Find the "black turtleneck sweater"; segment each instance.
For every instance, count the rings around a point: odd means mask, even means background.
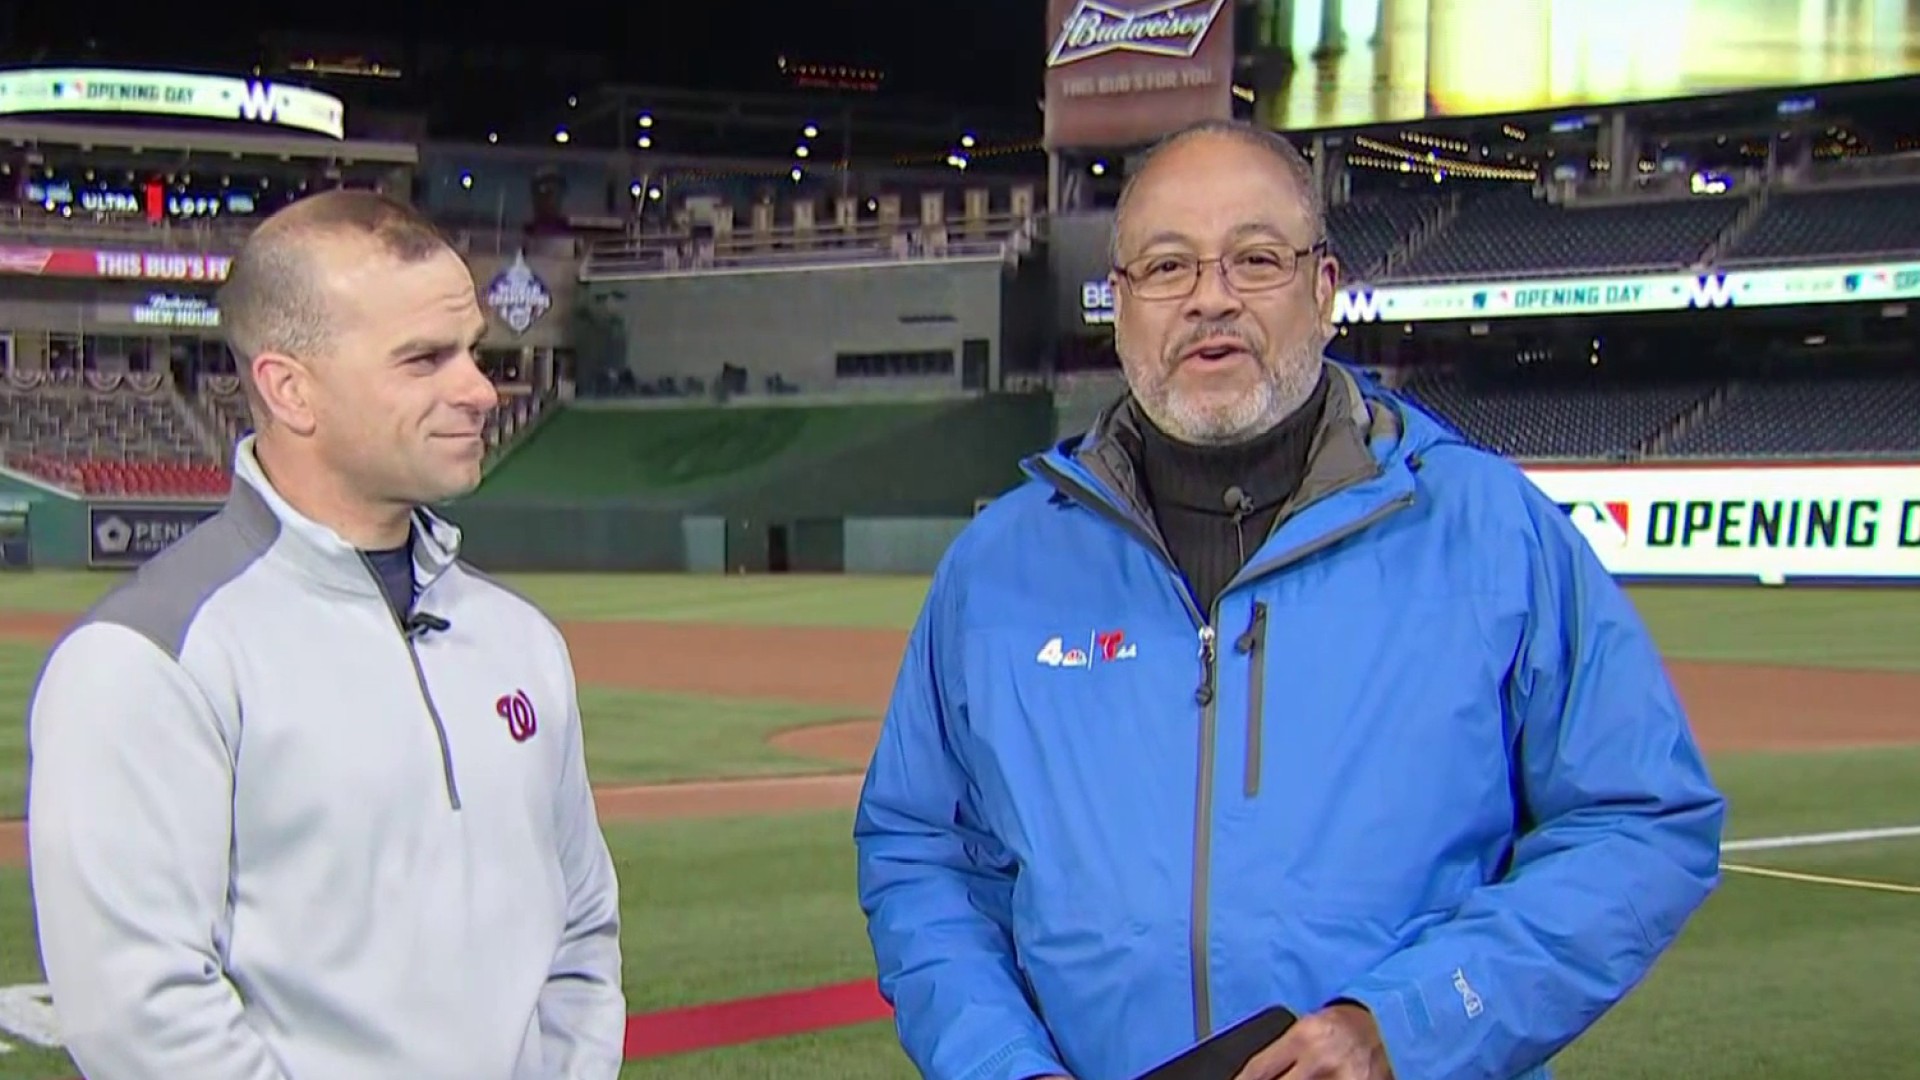
[[[1281,507],[1301,486],[1329,388],[1325,376],[1301,408],[1270,430],[1244,443],[1200,446],[1174,441],[1142,416],[1139,477],[1164,540],[1204,612],[1210,610],[1219,593],[1269,535]],[[1239,497],[1230,505],[1228,492],[1234,488]]]

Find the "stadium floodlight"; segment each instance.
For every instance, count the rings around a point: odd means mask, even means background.
[[[810,151],[806,145],[802,144],[795,147],[794,153],[795,157],[803,159],[808,158]]]
[[[961,136],[960,144],[963,148],[970,149],[974,148],[976,144],[975,136],[970,133],[966,133]]]
[[[1091,174],[1097,177],[1106,175],[1106,166],[1104,162],[1100,161],[1092,163],[1089,170]]]
[[[790,173],[792,180],[797,183],[803,179],[803,171],[799,166],[795,166]]]
[[[637,147],[641,149],[650,149],[653,144],[652,136],[644,135],[635,140]]]
[[[637,123],[642,128],[651,128],[654,123],[654,119],[650,113],[643,113],[639,115]]]
[[[566,144],[570,142],[570,134],[564,127],[557,129],[553,137],[555,142],[561,144]]]
[[[819,132],[817,126],[812,123],[807,123],[803,129],[803,135],[810,139],[818,136]]]
[[[630,184],[630,196],[636,199],[641,197],[643,193],[643,186],[637,181]]]

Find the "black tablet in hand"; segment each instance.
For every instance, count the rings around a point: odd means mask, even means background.
[[[1178,1056],[1139,1076],[1135,1080],[1231,1080],[1250,1059],[1282,1036],[1296,1021],[1296,1016],[1285,1007],[1273,1006],[1213,1036]]]

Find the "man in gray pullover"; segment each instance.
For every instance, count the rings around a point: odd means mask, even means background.
[[[91,1080],[612,1080],[620,1068],[625,1021],[616,878],[589,790],[571,661],[562,635],[535,607],[458,562],[459,530],[422,508],[479,483],[485,419],[498,397],[473,355],[486,327],[466,262],[409,208],[367,192],[312,195],[261,224],[237,259],[219,300],[258,430],[237,446],[234,487],[224,510],[155,558],[88,612],[51,652],[30,705],[30,854],[42,955],[66,1049]]]

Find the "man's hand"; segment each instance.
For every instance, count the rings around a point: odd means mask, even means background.
[[[1362,1006],[1342,1003],[1299,1019],[1284,1035],[1252,1058],[1234,1080],[1393,1080],[1393,1074],[1377,1026],[1371,1014]]]

